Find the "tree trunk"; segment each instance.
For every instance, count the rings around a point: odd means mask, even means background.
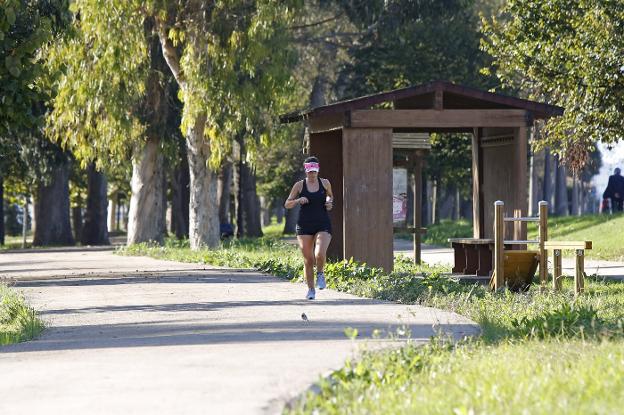
[[[556,180],[555,196],[556,200],[555,202],[556,206],[556,214],[562,216],[568,215],[568,199],[566,181],[567,175],[565,166],[559,162],[559,157],[557,157]]]
[[[298,219],[299,215],[300,205],[295,205],[295,207],[286,210],[283,233],[286,235],[290,234],[294,234],[296,230],[296,223]]]
[[[185,155],[173,171],[172,184],[172,216],[171,220],[172,226],[172,231],[178,239],[188,238],[189,232],[189,213],[190,191],[189,187],[190,181],[188,162]]]
[[[433,180],[432,187],[432,194],[431,221],[432,224],[436,224],[438,220],[437,210],[438,206],[438,187],[437,180]]]
[[[218,189],[217,191],[219,203],[219,217],[220,223],[230,223],[230,203],[232,183],[233,167],[231,162],[227,160],[223,165],[220,170],[218,178]]]
[[[91,163],[88,167],[87,171],[88,185],[87,204],[84,219],[84,223],[81,238],[82,245],[108,245],[110,244],[107,226],[107,181],[104,174],[96,170],[95,164]]]
[[[263,236],[261,224],[260,205],[256,190],[256,179],[255,174],[250,166],[246,161],[246,149],[242,138],[239,142],[238,179],[238,190],[237,195],[238,199],[237,208],[237,237],[259,237]]]
[[[536,196],[537,195],[536,188],[536,179],[534,163],[534,152],[532,148],[529,148],[529,187],[528,194],[529,198],[528,205],[528,216],[532,216],[535,214],[537,205]],[[535,126],[531,131],[531,138],[529,144],[531,146],[534,139],[534,134]]]
[[[69,184],[69,166],[65,163],[53,169],[51,175],[51,182],[48,184],[39,183],[37,186],[37,192],[34,209],[34,213],[36,220],[36,225],[34,232],[33,245],[41,246],[54,245],[74,245],[74,239],[72,233],[70,221]]]
[[[131,182],[132,193],[128,218],[128,245],[146,242],[152,242],[163,243],[166,226],[164,211],[162,207],[164,199],[163,172],[163,156],[160,150],[160,140],[156,138],[149,138],[138,156],[133,157],[133,172]]]
[[[269,226],[271,223],[271,203],[269,199],[261,195],[260,200],[260,206],[261,212],[262,226]]]
[[[461,216],[461,201],[460,192],[458,187],[455,187],[455,206],[454,204],[455,209],[454,220],[459,220]]]
[[[554,213],[552,198],[552,190],[551,167],[551,157],[549,149],[545,147],[544,154],[544,166],[543,189],[542,200],[547,201],[550,207],[550,212]]]
[[[425,226],[430,225],[430,198],[429,200],[430,181],[426,178],[424,174],[422,176],[422,183],[424,184],[422,187],[422,196],[421,201],[422,199],[421,214],[421,223]]]
[[[275,210],[276,220],[278,224],[281,224],[284,218],[285,213],[284,210],[285,210],[282,204],[281,205],[281,200],[275,200],[274,199],[273,204],[275,206]]]
[[[83,230],[83,223],[82,206],[73,206],[71,209],[71,218],[74,238],[76,241],[80,241]]]
[[[572,202],[571,211],[572,216],[573,215],[579,216],[581,215],[579,199],[579,179],[577,174],[576,173],[573,177]]]
[[[204,131],[207,115],[203,113],[195,118],[193,125],[189,130],[187,136],[187,148],[190,177],[190,199],[189,222],[190,245],[192,249],[198,249],[205,246],[211,248],[217,247],[220,242],[220,233],[217,192],[217,174],[207,164],[210,157],[210,147],[204,136]]]
[[[24,196],[24,204],[22,218],[22,241],[21,248],[24,249],[26,248],[27,240],[28,222],[29,216],[28,211],[29,213],[29,201],[28,196]]]
[[[0,245],[4,245],[5,243],[5,230],[4,205],[4,186],[3,179],[0,175]]]
[[[108,229],[109,233],[115,231],[116,229],[116,212],[117,206],[116,199],[116,195],[113,195],[111,200],[109,200],[108,211]]]

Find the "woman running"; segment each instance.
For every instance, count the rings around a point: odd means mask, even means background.
[[[301,206],[296,228],[297,237],[304,259],[304,267],[307,284],[309,289],[306,298],[310,300],[315,299],[314,271],[314,265],[316,262],[317,274],[317,285],[319,289],[324,289],[326,285],[325,277],[323,272],[326,259],[326,252],[331,240],[331,224],[328,212],[333,206],[333,195],[329,181],[318,177],[319,167],[318,158],[309,156],[304,163],[306,178],[295,183],[285,204],[285,208],[290,209],[297,205]]]

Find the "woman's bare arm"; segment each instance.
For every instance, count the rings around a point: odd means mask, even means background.
[[[296,198],[300,193],[302,189],[302,182],[298,180],[293,187],[287,199],[284,204],[285,209],[292,209],[295,205],[308,203],[308,199],[305,197]]]
[[[331,210],[333,207],[333,203],[334,197],[330,182],[326,179],[322,179],[324,187],[325,187],[326,191],[328,197],[325,203],[327,210]]]

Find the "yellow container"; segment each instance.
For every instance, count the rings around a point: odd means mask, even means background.
[[[505,282],[510,290],[515,291],[526,290],[530,285],[537,269],[539,262],[539,251],[521,250],[511,250],[509,251],[505,251],[504,266],[504,272]]]

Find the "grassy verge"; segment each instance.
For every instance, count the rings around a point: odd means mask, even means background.
[[[562,293],[541,293],[536,288],[524,293],[491,293],[482,287],[461,285],[451,280],[432,274],[419,281],[391,287],[393,281],[389,279],[380,287],[366,290],[361,283],[351,285],[350,290],[360,294],[405,301],[452,310],[471,318],[482,326],[483,337],[454,344],[443,339],[435,339],[425,348],[410,344],[397,350],[365,353],[360,359],[350,361],[327,380],[320,380],[320,393],[309,393],[299,406],[287,411],[296,414],[326,413],[331,414],[394,414],[398,413],[455,414],[491,413],[496,414],[557,414],[618,413],[624,403],[624,343],[624,283],[591,281],[585,294],[575,301],[568,283]],[[331,285],[340,286],[340,282],[333,281]]]
[[[0,284],[0,345],[10,344],[30,340],[38,336],[44,328],[43,322],[39,319],[35,310],[25,304],[23,297],[12,290],[4,284]]]
[[[624,405],[624,328],[624,283],[588,279],[586,293],[577,299],[573,298],[571,281],[566,281],[562,293],[540,292],[535,287],[524,293],[491,293],[485,287],[464,285],[443,275],[443,269],[414,266],[411,261],[398,258],[391,274],[353,262],[328,263],[326,273],[329,287],[362,296],[442,308],[466,315],[481,325],[483,336],[455,344],[439,337],[424,348],[409,344],[396,350],[366,352],[359,358],[348,362],[327,380],[320,380],[320,393],[309,394],[297,407],[287,410],[294,414],[405,413],[467,414],[476,413],[524,414],[617,413]],[[263,238],[255,241],[230,242],[217,250],[192,252],[183,244],[158,247],[144,245],[128,249],[124,253],[145,254],[161,258],[203,262],[219,265],[253,268],[290,278],[301,278],[301,262],[296,247],[273,238]]]

